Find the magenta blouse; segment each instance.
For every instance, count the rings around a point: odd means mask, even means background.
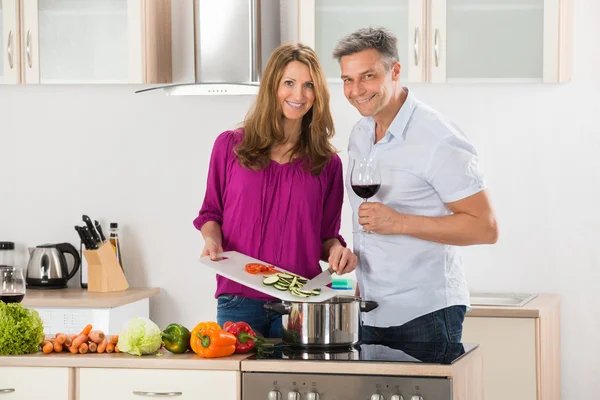
[[[304,169],[302,160],[298,159],[288,164],[280,164],[272,160],[264,170],[252,171],[240,166],[234,151],[235,145],[241,141],[244,129],[222,132],[215,141],[210,161],[205,198],[198,216],[193,222],[198,231],[207,221],[214,221],[221,225],[224,251],[237,251],[306,277],[310,279],[321,272],[319,262],[322,252],[322,244],[326,239],[337,238],[345,246],[345,242],[339,233],[344,192],[342,165],[339,155],[335,154],[317,177]],[[273,300],[272,297],[218,275],[215,297],[224,294],[238,295],[261,300]]]

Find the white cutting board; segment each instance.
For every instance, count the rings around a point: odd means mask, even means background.
[[[214,270],[217,274],[256,290],[279,299],[292,302],[322,302],[330,299],[338,294],[336,291],[326,286],[322,287],[320,294],[316,296],[300,297],[294,295],[288,291],[282,291],[270,286],[263,285],[264,274],[260,273],[256,274],[250,274],[245,270],[245,266],[249,263],[259,263],[267,265],[273,265],[234,251],[220,253],[218,257],[225,257],[227,258],[219,261],[213,261],[207,256],[199,258],[200,263]],[[275,266],[276,269],[282,272],[293,273],[281,268]]]

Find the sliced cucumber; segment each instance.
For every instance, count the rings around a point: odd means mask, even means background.
[[[308,282],[308,279],[299,276],[291,273],[279,273],[276,275],[270,275],[264,276],[263,283],[266,286],[272,286],[276,289],[282,291],[288,291],[295,296],[302,298],[306,298],[312,296],[316,296],[320,294],[320,289],[317,289],[310,291],[300,289]]]
[[[265,285],[273,285],[279,281],[279,277],[275,276],[270,276],[262,280]]]

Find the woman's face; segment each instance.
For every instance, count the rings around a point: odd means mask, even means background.
[[[311,74],[307,65],[298,61],[291,61],[285,68],[278,90],[278,99],[280,103],[284,117],[290,120],[296,120],[300,119],[309,111],[313,104],[315,99],[314,86]]]

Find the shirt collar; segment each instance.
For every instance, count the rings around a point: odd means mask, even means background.
[[[403,104],[391,124],[386,133],[386,137],[390,134],[394,137],[398,138],[403,137],[408,123],[417,105],[417,100],[413,93],[407,88],[403,86],[403,90],[408,94]],[[368,117],[364,119],[366,123],[369,126],[370,130],[374,132],[375,124],[373,117]]]
[[[417,105],[417,101],[415,97],[412,92],[407,88],[403,87],[403,89],[407,94],[405,101],[392,122],[388,130],[393,136],[398,138],[403,137],[407,126],[410,119]]]

